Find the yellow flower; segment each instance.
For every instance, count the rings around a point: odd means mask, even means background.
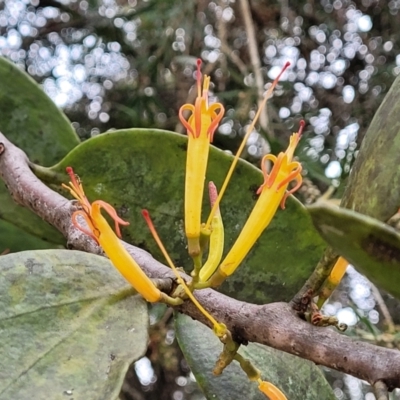
[[[212,141],[214,133],[224,114],[224,107],[219,103],[215,103],[209,106],[208,101],[208,96],[210,81],[210,77],[204,76],[203,89],[201,89],[201,60],[197,60],[197,85],[198,95],[194,105],[190,104],[185,104],[180,108],[179,117],[182,123],[187,130],[188,136],[188,140],[185,183],[185,231],[188,241],[189,254],[194,257],[200,254],[200,248],[201,212],[205,177],[208,159],[209,145]],[[191,114],[188,120],[184,117],[184,111],[189,111]]]
[[[82,209],[74,212],[72,216],[72,221],[75,226],[83,232],[95,240],[103,249],[114,265],[129,283],[149,302],[155,302],[164,300],[164,295],[146,275],[124,247],[118,237],[121,236],[119,225],[129,225],[129,223],[119,218],[114,208],[106,202],[99,200],[90,203],[85,194],[81,183],[78,177],[74,173],[72,167],[67,167],[67,173],[69,174],[71,181],[68,186],[63,184],[63,187],[69,190],[73,197],[77,199]],[[115,222],[115,229],[117,236],[113,231],[106,220],[100,212],[103,207]],[[81,226],[78,221],[78,216],[83,217],[89,228],[89,230]]]
[[[262,169],[264,176],[264,182],[260,187],[256,193],[260,195],[253,209],[240,234],[233,246],[219,267],[215,274],[211,277],[210,282],[212,286],[218,286],[229,276],[233,273],[240,264],[269,224],[276,212],[279,205],[284,209],[286,198],[300,187],[302,182],[301,172],[302,168],[300,163],[292,160],[297,145],[300,139],[304,125],[304,121],[301,121],[299,131],[291,136],[289,145],[285,153],[282,152],[276,157],[270,154],[266,155],[262,161]],[[270,173],[266,169],[266,161],[270,161],[274,164]],[[296,186],[289,191],[287,191],[288,184],[293,180],[297,182]]]

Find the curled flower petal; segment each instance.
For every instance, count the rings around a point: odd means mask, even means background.
[[[119,225],[129,225],[129,223],[121,219],[111,205],[101,200],[96,201],[91,204],[85,195],[82,184],[78,176],[74,174],[72,167],[67,167],[67,171],[70,177],[71,181],[68,186],[63,184],[63,187],[69,190],[72,195],[77,199],[82,209],[74,212],[72,216],[72,223],[84,233],[96,241],[103,249],[114,265],[129,283],[149,302],[156,302],[161,300],[162,296],[161,292],[147,276],[126,250],[117,236],[101,213],[101,209],[105,210],[115,222],[115,229],[118,235],[121,236]],[[78,217],[82,217],[86,222],[88,229],[79,224]]]

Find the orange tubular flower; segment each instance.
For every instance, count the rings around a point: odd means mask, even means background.
[[[74,212],[72,219],[73,225],[96,241],[103,249],[114,265],[129,283],[149,302],[155,302],[163,300],[163,294],[146,275],[124,247],[118,237],[121,236],[119,225],[129,225],[129,223],[119,218],[114,208],[106,202],[99,200],[90,203],[85,194],[81,183],[78,177],[74,173],[72,167],[67,167],[67,173],[69,174],[71,181],[68,186],[63,184],[63,187],[69,190],[73,197],[77,199],[82,209]],[[115,229],[117,236],[113,231],[106,220],[100,212],[103,207],[115,222]],[[89,230],[81,226],[78,221],[78,216],[81,216],[87,223]]]
[[[197,85],[198,95],[194,105],[190,104],[185,104],[180,108],[179,115],[181,122],[187,130],[188,136],[185,187],[185,230],[188,241],[189,254],[196,257],[200,252],[200,246],[199,242],[201,225],[201,212],[205,178],[209,151],[209,144],[212,142],[214,133],[224,114],[224,107],[219,103],[215,103],[209,106],[208,101],[208,96],[210,81],[210,77],[204,76],[203,89],[201,89],[201,60],[197,60]],[[191,114],[188,120],[184,117],[184,111],[190,111]]]
[[[210,280],[211,286],[217,286],[233,273],[243,260],[259,237],[269,224],[276,212],[279,205],[284,209],[286,198],[297,190],[301,186],[302,180],[301,172],[302,168],[299,162],[292,161],[295,149],[300,139],[305,123],[301,120],[299,131],[291,136],[289,145],[285,153],[282,152],[276,157],[270,154],[266,155],[262,161],[262,169],[264,176],[264,182],[256,192],[260,195],[249,217],[238,238],[228,254]],[[274,163],[273,167],[270,173],[266,170],[266,160]],[[297,182],[296,186],[288,192],[287,190],[288,184],[293,180]]]

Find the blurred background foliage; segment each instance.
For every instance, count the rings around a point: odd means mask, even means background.
[[[180,105],[194,100],[195,65],[198,56],[204,61],[203,72],[212,76],[212,95],[225,105],[226,113],[213,144],[234,152],[255,112],[260,97],[287,60],[292,65],[282,78],[257,131],[250,137],[244,157],[255,164],[271,148],[275,152],[286,146],[288,135],[296,129],[301,118],[308,123],[299,154],[307,178],[301,194],[303,201],[312,202],[330,185],[339,186],[339,196],[368,125],[395,78],[400,72],[400,12],[400,0],[365,0],[214,0],[1,0],[0,5],[0,52],[31,75],[67,115],[82,140],[108,130],[135,127],[152,127],[184,132],[177,116]],[[175,341],[170,315],[157,305],[152,311],[153,325],[148,355],[130,370],[120,399],[176,399],[203,399]],[[354,326],[348,333],[388,346],[399,346],[399,338],[393,333],[393,324],[399,324],[399,304],[386,296],[383,301],[378,291],[351,268],[345,280],[325,309],[326,313],[340,315]],[[366,384],[334,372],[327,375],[339,399],[375,399]]]

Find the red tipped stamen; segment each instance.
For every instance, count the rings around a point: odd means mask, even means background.
[[[201,97],[197,97],[195,104],[194,118],[195,126],[195,131],[194,136],[198,138],[199,137],[201,133],[202,121],[202,101],[203,101]]]
[[[152,234],[154,230],[155,232],[155,229],[149,213],[147,209],[143,209],[141,212]]]
[[[278,75],[274,80],[272,86],[275,86],[278,82],[283,74],[290,65],[290,62],[286,62],[282,69]]]
[[[202,61],[201,59],[197,59],[197,63],[196,61],[197,67],[197,75],[196,73],[197,84],[198,96],[202,95],[201,94],[201,81],[202,77],[201,70]]]
[[[299,128],[298,133],[299,137],[301,137],[303,133],[304,128],[306,124],[304,120],[301,120],[299,124]]]
[[[72,167],[68,166],[67,168],[66,166],[66,171],[70,177],[72,185],[76,188],[79,188],[79,182],[77,178],[77,176],[74,172]]]

